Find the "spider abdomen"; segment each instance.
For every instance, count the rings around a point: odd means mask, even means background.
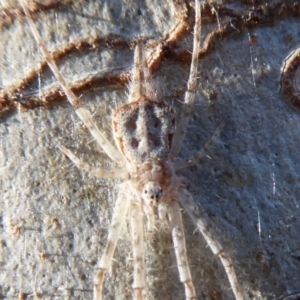
[[[175,124],[175,115],[174,110],[163,103],[150,100],[144,96],[141,96],[137,101],[124,105],[116,110],[113,117],[113,125],[114,135],[118,148],[128,161],[134,163],[141,163],[148,159],[165,160],[171,148]]]

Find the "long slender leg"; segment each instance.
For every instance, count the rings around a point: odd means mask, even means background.
[[[225,122],[222,122],[218,127],[211,138],[208,141],[200,151],[199,151],[189,158],[181,161],[177,161],[174,163],[174,167],[176,170],[180,169],[193,165],[198,164],[200,159],[201,159],[206,155],[208,151],[214,144],[219,137],[220,134],[222,130],[225,125]]]
[[[219,257],[224,267],[236,300],[243,300],[243,296],[237,279],[233,264],[231,259],[225,252],[220,244],[215,237],[211,232],[209,227],[206,221],[203,217],[203,214],[200,209],[195,203],[192,197],[186,189],[182,188],[179,192],[181,197],[179,198],[180,202],[183,207],[187,212],[198,228],[208,244],[214,254]]]
[[[92,120],[92,116],[90,112],[82,106],[79,100],[70,88],[68,84],[65,79],[60,72],[53,58],[49,52],[36,27],[28,10],[27,5],[25,0],[19,0],[22,7],[26,15],[31,29],[34,37],[49,66],[59,83],[62,89],[66,95],[70,103],[73,107],[76,113],[98,143],[109,157],[117,163],[122,164],[123,162],[123,158],[121,154],[107,139]]]
[[[143,293],[145,286],[145,261],[144,238],[144,214],[142,209],[141,202],[135,203],[131,206],[130,211],[131,234],[132,236],[133,260],[134,271],[133,276],[134,279],[133,284],[133,292],[134,290],[133,299],[136,300],[143,300]]]
[[[119,236],[122,227],[126,218],[128,209],[130,204],[130,201],[128,197],[125,192],[128,188],[126,183],[121,185],[120,191],[115,206],[112,221],[110,227],[106,246],[103,253],[99,263],[97,267],[97,271],[96,275],[94,279],[94,295],[93,300],[102,300],[102,294],[103,286],[105,275],[111,264],[112,258],[114,254]]]
[[[200,0],[195,0],[195,19],[194,34],[193,45],[192,60],[190,69],[190,73],[187,85],[187,90],[185,93],[184,104],[180,118],[180,120],[176,127],[176,131],[174,135],[172,148],[170,152],[171,157],[176,157],[180,150],[183,141],[185,136],[188,123],[195,97],[197,81],[197,75],[198,59],[200,47],[201,25],[201,9]]]
[[[128,174],[125,169],[115,169],[111,171],[104,171],[100,169],[92,167],[92,166],[86,163],[81,160],[76,156],[68,149],[61,145],[58,145],[59,149],[79,168],[82,169],[90,174],[99,178],[110,178],[114,179],[121,178],[127,178]]]
[[[142,44],[141,46],[140,44],[142,56],[142,62],[143,74],[144,78],[143,79],[143,83],[145,90],[145,94],[149,99],[153,101],[157,101],[157,98],[153,80],[151,72],[148,66],[146,54],[145,50]]]
[[[169,210],[170,224],[174,246],[178,269],[179,271],[180,281],[184,284],[186,300],[195,300],[196,298],[195,289],[193,284],[187,257],[185,239],[184,231],[180,209],[179,205],[177,201],[173,200],[169,206]]]
[[[145,52],[142,43],[138,43],[135,48],[134,55],[134,66],[132,71],[130,88],[129,89],[129,102],[137,101],[139,97],[143,95],[147,97],[148,99],[153,101],[157,101],[156,94],[154,89],[154,85],[152,79],[151,73],[148,67]]]

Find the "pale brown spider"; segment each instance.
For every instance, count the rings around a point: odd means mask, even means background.
[[[180,205],[187,212],[194,222],[215,255],[220,258],[228,276],[235,298],[239,300],[243,298],[230,257],[225,252],[211,232],[207,223],[192,197],[176,175],[176,170],[196,163],[203,154],[213,143],[218,136],[222,127],[221,125],[203,149],[187,160],[179,161],[175,159],[181,148],[186,132],[187,126],[195,98],[197,78],[198,55],[200,47],[201,19],[201,8],[199,0],[194,1],[196,10],[192,59],[189,79],[179,122],[176,122],[174,110],[159,100],[156,96],[142,43],[137,43],[134,54],[134,65],[132,73],[128,99],[128,104],[119,107],[114,113],[112,122],[115,141],[118,149],[110,143],[96,126],[89,111],[83,107],[60,72],[39,34],[26,7],[25,0],[20,0],[27,17],[34,36],[49,65],[78,116],[108,156],[118,164],[121,168],[110,171],[103,171],[95,168],[80,160],[69,150],[62,146],[60,148],[78,167],[100,178],[123,178],[124,182],[119,186],[119,194],[117,199],[105,249],[97,266],[97,271],[94,281],[94,300],[102,299],[105,275],[110,267],[122,226],[128,213],[131,227],[134,273],[133,278],[133,298],[137,300],[144,299],[145,281],[144,218],[147,222],[147,230],[151,232],[161,227],[171,231],[180,279],[184,286],[186,299],[196,299],[195,290],[187,257],[184,233]]]

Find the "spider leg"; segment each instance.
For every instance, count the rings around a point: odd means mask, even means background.
[[[185,292],[186,300],[195,300],[196,298],[195,290],[191,275],[188,261],[187,257],[185,239],[184,230],[182,221],[182,217],[179,205],[177,201],[172,201],[169,207],[170,226],[172,234],[173,241],[174,247],[180,279],[183,284],[185,288]]]
[[[199,160],[206,156],[207,153],[210,148],[214,145],[216,141],[219,137],[221,132],[225,125],[225,122],[222,122],[218,127],[214,133],[201,150],[196,153],[192,156],[187,159],[182,160],[180,161],[176,161],[174,164],[175,171],[176,170],[181,169],[189,166],[198,164]]]
[[[133,276],[134,280],[132,286],[134,291],[133,300],[143,300],[143,293],[145,286],[145,267],[144,232],[144,214],[142,209],[141,202],[135,202],[130,208],[130,220],[132,240],[133,256],[133,261],[134,271]]]
[[[70,88],[64,77],[63,77],[40,35],[34,23],[28,8],[25,0],[19,0],[22,7],[28,20],[34,38],[39,46],[42,53],[54,75],[58,81],[62,89],[66,95],[70,103],[73,107],[76,113],[98,143],[109,157],[117,163],[122,164],[123,160],[121,153],[110,143],[104,135],[97,127],[95,123],[93,122],[91,113],[86,109],[82,105],[79,100]]]
[[[187,85],[187,90],[185,93],[184,104],[180,118],[178,125],[177,123],[175,134],[174,133],[172,148],[170,152],[170,156],[174,158],[179,152],[186,133],[188,122],[192,111],[192,107],[194,102],[196,90],[197,80],[197,75],[198,59],[200,47],[201,25],[201,9],[200,0],[195,0],[195,19],[194,34],[193,45],[192,60],[190,69],[190,73]]]
[[[145,95],[148,99],[153,101],[157,101],[156,92],[155,94],[154,85],[152,79],[151,73],[148,66],[144,48],[140,41],[135,47],[134,56],[134,65],[132,71],[130,88],[129,89],[129,102],[132,102],[138,100],[140,96]]]
[[[236,300],[243,300],[243,296],[238,282],[232,261],[230,257],[226,253],[218,241],[215,237],[210,230],[209,226],[206,221],[203,217],[203,213],[198,206],[194,201],[192,197],[187,190],[183,188],[183,189],[179,190],[180,198],[179,197],[180,202],[183,207],[187,212],[198,228],[209,246],[214,254],[219,257],[222,263],[225,270],[231,286],[233,292]]]
[[[124,178],[128,177],[127,173],[125,169],[115,169],[111,171],[104,171],[100,169],[92,167],[92,166],[86,163],[81,160],[76,156],[68,149],[61,145],[58,145],[59,149],[80,169],[82,169],[90,174],[99,178],[112,178],[110,179]]]
[[[107,240],[107,243],[99,263],[98,263],[96,275],[94,279],[94,293],[93,300],[102,300],[102,294],[103,286],[105,275],[111,264],[112,258],[114,254],[119,236],[122,227],[126,218],[126,217],[130,202],[128,197],[126,195],[126,188],[128,191],[128,185],[129,184],[125,183],[121,185],[118,197],[116,202],[112,219]]]

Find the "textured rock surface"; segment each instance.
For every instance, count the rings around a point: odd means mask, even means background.
[[[238,23],[231,13],[225,13],[220,2],[212,5],[218,17],[212,20],[204,15],[203,37],[225,24],[234,28],[233,33],[216,38],[213,48],[200,57],[199,87],[193,115],[181,156],[187,157],[203,146],[221,122],[227,120],[220,139],[199,166],[184,170],[182,174],[189,190],[207,213],[207,218],[224,248],[232,258],[246,299],[276,299],[299,290],[300,250],[299,228],[300,112],[288,103],[280,91],[280,71],[288,55],[299,46],[299,15],[284,14],[279,18],[277,8],[270,17],[265,13],[266,22],[258,22],[251,27]],[[104,245],[117,191],[117,182],[92,178],[73,167],[55,145],[62,144],[71,149],[86,161],[103,168],[112,168],[114,164],[101,152],[66,101],[59,99],[53,105],[38,108],[39,102],[31,102],[36,108],[19,111],[14,109],[1,113],[0,139],[1,217],[1,248],[0,299],[16,299],[20,292],[32,299],[35,291],[44,299],[91,299],[94,269]],[[37,26],[51,49],[62,49],[72,42],[97,34],[105,36],[115,33],[128,42],[138,36],[146,36],[156,40],[162,39],[178,21],[173,4],[152,1],[124,2],[121,7],[118,1],[76,1],[76,5],[60,5],[34,14]],[[1,27],[1,57],[0,84],[5,91],[18,85],[20,81],[42,58],[34,43],[26,22],[16,11],[11,20]],[[64,55],[58,64],[71,84],[94,73],[111,75],[130,70],[134,52],[126,46],[107,43],[94,50],[89,47]],[[199,299],[232,299],[228,281],[220,262],[211,253],[188,219],[186,219],[188,250],[197,293]],[[183,299],[183,288],[179,282],[173,254],[169,256],[170,242],[163,237],[148,249],[148,299]],[[111,138],[111,113],[126,101],[127,88],[120,79],[100,83],[96,88],[82,91],[81,100],[93,112],[99,126]],[[132,267],[130,239],[128,228],[124,228],[115,257],[115,262],[105,284],[105,299],[131,299]],[[188,64],[167,57],[153,74],[159,89],[159,95],[180,109],[181,90],[186,83],[189,71]],[[29,94],[37,96],[58,86],[48,69],[43,69],[29,87],[14,94],[18,100],[23,94],[25,105]],[[240,16],[254,18],[253,6],[237,3],[226,6]],[[184,48],[191,49],[191,36],[187,35],[178,42]],[[280,1],[269,2],[271,7]]]

